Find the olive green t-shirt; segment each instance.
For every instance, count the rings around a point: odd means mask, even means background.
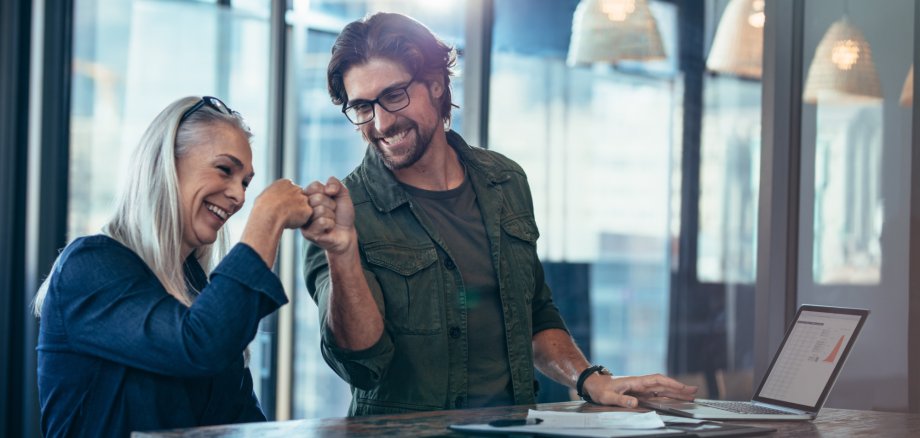
[[[403,186],[434,224],[460,272],[464,285],[467,306],[468,378],[468,407],[511,405],[513,400],[499,287],[494,268],[491,262],[489,242],[475,194],[469,179],[465,177],[463,183],[457,188],[445,191],[428,191],[403,184]]]

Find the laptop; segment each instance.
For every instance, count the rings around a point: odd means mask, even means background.
[[[869,313],[869,310],[809,305],[802,305],[799,309],[752,400],[747,402],[697,399],[693,403],[666,398],[640,399],[640,405],[670,414],[708,420],[811,420],[815,418],[831,390]]]

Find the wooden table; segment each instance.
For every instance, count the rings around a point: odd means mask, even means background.
[[[597,406],[582,402],[558,403],[461,410],[455,410],[348,418],[313,419],[207,427],[155,432],[134,432],[131,438],[161,438],[188,437],[197,438],[258,437],[262,438],[287,437],[393,436],[404,437],[461,437],[468,436],[449,431],[447,425],[459,423],[483,423],[502,418],[525,418],[529,408],[542,410],[582,412],[629,411],[624,409]],[[835,437],[843,436],[920,437],[920,414],[913,414],[833,409],[823,409],[815,421],[754,422],[739,423],[772,428],[778,430],[774,436]]]

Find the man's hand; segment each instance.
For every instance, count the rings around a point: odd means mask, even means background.
[[[584,389],[595,403],[607,405],[614,405],[632,408],[639,406],[636,396],[649,397],[663,396],[683,400],[692,401],[697,390],[696,386],[688,386],[668,377],[659,374],[621,377],[605,375],[595,373],[587,378],[584,384]]]
[[[328,326],[339,348],[352,351],[361,351],[369,348],[379,341],[383,333],[383,317],[370,290],[363,271],[358,249],[357,233],[354,226],[355,210],[347,188],[334,177],[330,177],[325,185],[318,182],[311,183],[304,190],[313,213],[309,221],[301,229],[302,235],[325,251],[329,270],[328,312],[324,323]]]
[[[354,226],[355,212],[347,187],[334,177],[330,177],[325,185],[315,181],[305,188],[304,192],[308,198],[313,211],[310,221],[301,228],[301,232],[304,237],[328,252],[335,254],[343,254],[356,246],[357,242],[357,236]]]

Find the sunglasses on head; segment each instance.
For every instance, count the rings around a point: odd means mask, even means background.
[[[179,122],[180,124],[186,120],[190,115],[204,106],[207,105],[221,113],[231,116],[235,116],[237,113],[229,108],[225,103],[216,97],[208,96],[203,96],[201,100],[184,112],[181,117]]]

